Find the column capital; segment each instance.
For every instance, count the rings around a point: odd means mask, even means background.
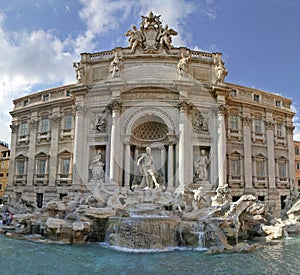
[[[287,134],[293,134],[293,130],[296,128],[293,126],[286,126],[286,130]]]
[[[12,133],[16,133],[18,129],[18,124],[16,123],[12,123],[10,126]]]
[[[113,99],[108,105],[109,106],[107,106],[109,110],[113,112],[114,111],[120,111],[122,106],[122,103],[118,100],[117,99]]]
[[[265,126],[266,130],[273,130],[274,126],[274,122],[270,120],[266,121],[265,122]]]
[[[177,143],[177,138],[176,134],[172,133],[168,133],[170,134],[167,134],[168,141],[168,145],[173,145]]]
[[[224,116],[227,110],[227,106],[224,104],[219,104],[215,107],[214,112],[218,115],[222,115]]]
[[[85,107],[83,102],[78,102],[77,104],[76,102],[75,109],[75,114],[76,116],[80,116],[87,112],[87,108]]]
[[[30,126],[32,129],[36,129],[38,127],[39,121],[37,118],[32,118],[30,121]]]
[[[60,121],[61,121],[61,117],[60,114],[52,114],[50,118],[52,126],[53,125],[59,125]]]
[[[179,100],[178,105],[177,103],[177,107],[181,112],[188,111],[192,108],[192,104],[187,100],[183,99],[184,100]]]
[[[243,115],[245,116],[242,116],[242,120],[243,126],[251,126],[252,120],[253,119],[249,116],[247,115]]]

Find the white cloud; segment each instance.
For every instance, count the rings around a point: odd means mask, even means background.
[[[35,85],[42,84],[44,85],[58,83],[66,83],[75,82],[74,72],[71,64],[75,57],[69,52],[63,50],[73,42],[68,39],[61,41],[50,31],[39,30],[30,32],[23,31],[22,33],[9,33],[4,30],[2,26],[5,16],[0,14],[0,81],[0,88],[1,92],[0,103],[1,108],[0,119],[0,139],[10,143],[10,132],[9,125],[11,119],[9,113],[13,107],[12,100],[31,92],[31,88]]]

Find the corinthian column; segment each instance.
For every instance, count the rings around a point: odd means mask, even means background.
[[[121,106],[120,102],[119,102],[115,100],[110,104],[110,107],[112,111],[112,116],[111,137],[110,159],[110,171],[109,175],[110,181],[114,182],[120,186],[122,185],[120,172],[121,174],[121,166],[120,168],[121,160],[121,156],[120,135],[120,126],[119,117],[120,119]]]
[[[247,169],[244,169],[245,181],[245,188],[250,190],[253,186],[252,185],[252,180],[253,176],[252,171],[252,166],[251,145],[251,126],[252,120],[250,116],[244,115],[242,119],[243,123],[243,127],[244,145],[244,167]]]
[[[186,185],[190,183],[192,179],[192,173],[188,173],[190,172],[189,161],[188,159],[191,158],[191,154],[189,150],[190,146],[189,140],[189,136],[188,111],[189,105],[187,101],[183,101],[178,104],[179,112],[180,110],[179,119],[179,165],[178,169],[179,177],[178,176],[179,181],[179,185]]]
[[[275,180],[276,176],[275,171],[275,161],[274,142],[274,125],[273,121],[269,120],[271,121],[266,121],[266,128],[267,142],[268,170],[269,188],[275,189],[276,188],[276,184]]]
[[[287,138],[288,156],[288,169],[289,176],[291,187],[292,188],[296,189],[291,191],[293,191],[297,190],[297,183],[294,182],[295,178],[295,168],[294,164],[295,156],[294,148],[293,133],[294,128],[292,125],[292,121],[289,126],[288,124],[286,127]]]
[[[84,120],[84,116],[85,108],[82,102],[78,102],[76,105],[75,127],[74,142],[74,149],[73,170],[73,183],[78,184],[82,182],[87,182],[87,178],[83,179],[84,171],[86,167],[85,168],[84,162],[85,164],[84,158],[85,156],[84,151],[87,149],[84,147],[85,141],[85,134],[86,132]]]
[[[225,105],[222,104],[218,106],[217,117],[217,121],[218,125],[217,129],[218,135],[217,145],[218,151],[218,170],[219,186],[223,186],[226,182],[226,150],[225,121],[224,117],[226,109]]]
[[[128,139],[125,143],[125,150],[124,167],[124,176],[125,186],[129,187],[130,183],[131,165],[131,149],[130,142]]]

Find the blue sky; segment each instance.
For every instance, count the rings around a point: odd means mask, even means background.
[[[158,0],[149,1],[116,0],[1,0],[0,5],[0,132],[0,140],[10,143],[10,124],[11,118],[9,114],[13,107],[12,100],[39,90],[76,82],[72,62],[79,61],[81,52],[93,52],[109,50],[119,46],[127,48],[128,42],[124,34],[133,24],[139,25],[141,17],[151,10],[156,14],[160,14],[164,24],[178,31],[178,35],[173,40],[173,46],[183,46],[196,50],[212,52],[222,52],[224,61],[229,73],[225,81],[282,95],[293,100],[293,108],[296,113],[294,138],[300,141],[300,54],[300,1],[296,0]]]

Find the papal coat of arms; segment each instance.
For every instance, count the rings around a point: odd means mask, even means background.
[[[139,30],[134,24],[131,30],[128,30],[125,34],[125,36],[129,36],[128,40],[133,54],[137,48],[140,48],[142,52],[147,53],[157,53],[163,49],[164,49],[168,52],[172,47],[172,36],[177,35],[176,31],[168,28],[168,25],[162,26],[160,19],[160,15],[155,15],[151,12],[146,16],[142,16],[142,19]]]

